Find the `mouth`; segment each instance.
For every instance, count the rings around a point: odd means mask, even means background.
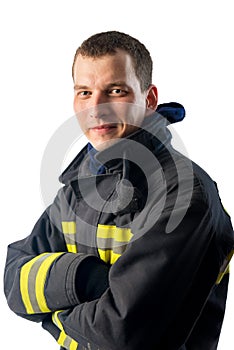
[[[117,124],[109,123],[111,124],[104,124],[98,125],[94,127],[90,128],[90,130],[98,132],[104,132],[104,133],[112,130],[117,128]]]

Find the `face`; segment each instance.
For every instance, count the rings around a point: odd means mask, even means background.
[[[95,149],[100,150],[109,146],[121,138],[125,137],[136,130],[141,124],[148,111],[156,110],[157,100],[157,91],[156,87],[152,85],[146,92],[141,92],[140,83],[135,73],[131,58],[126,52],[119,50],[115,55],[106,55],[99,58],[84,57],[80,55],[77,57],[74,68],[74,109],[82,130]]]

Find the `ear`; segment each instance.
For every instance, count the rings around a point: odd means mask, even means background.
[[[146,98],[146,108],[152,110],[150,111],[155,111],[157,107],[158,99],[158,94],[157,87],[155,85],[151,84],[147,91]]]

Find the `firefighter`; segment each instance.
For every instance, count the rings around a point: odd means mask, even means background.
[[[75,55],[73,66],[74,92],[74,109],[81,128],[89,142],[60,176],[62,186],[53,202],[44,212],[29,235],[24,239],[9,245],[5,270],[5,293],[9,306],[16,314],[29,320],[42,323],[42,327],[52,334],[62,349],[139,350],[216,350],[224,316],[229,274],[228,265],[233,251],[234,237],[230,218],[221,203],[216,184],[203,169],[173,148],[168,124],[184,119],[185,112],[183,106],[177,103],[158,104],[157,88],[152,82],[152,60],[146,47],[136,39],[124,33],[112,31],[93,35],[82,43]],[[22,337],[21,343],[27,342],[27,337]]]

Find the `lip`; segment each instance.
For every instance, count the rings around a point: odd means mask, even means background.
[[[101,133],[105,133],[117,128],[117,125],[112,123],[108,124],[104,124],[98,125],[94,127],[90,128],[90,130]]]

